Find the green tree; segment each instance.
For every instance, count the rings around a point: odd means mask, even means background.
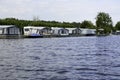
[[[120,30],[120,21],[116,23],[115,28],[116,30]]]
[[[74,28],[80,28],[81,24],[79,21],[79,23],[75,22],[70,23],[72,24]]]
[[[81,24],[81,28],[85,28],[94,29],[95,28],[94,24],[90,21],[84,20]]]
[[[112,19],[109,15],[108,13],[100,12],[99,12],[96,18],[96,30],[98,35],[99,33],[99,29],[103,29],[103,34],[110,34],[113,28],[112,29],[113,26]]]

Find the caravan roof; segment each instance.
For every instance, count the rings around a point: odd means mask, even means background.
[[[23,28],[29,28],[38,29],[42,29],[46,27],[37,26],[39,27],[31,26],[26,26]]]
[[[0,25],[0,28],[4,28],[15,27],[15,25]]]

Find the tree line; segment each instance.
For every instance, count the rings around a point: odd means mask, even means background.
[[[75,27],[79,28],[83,28],[96,29],[97,33],[98,33],[102,32],[99,30],[103,30],[102,33],[103,34],[110,34],[111,32],[115,32],[116,30],[120,30],[120,21],[117,22],[115,26],[113,26],[113,24],[112,19],[108,13],[103,12],[99,12],[96,17],[95,20],[96,18],[96,24],[94,25],[91,21],[85,20],[81,22],[70,22],[72,23],[68,22],[64,22],[52,21],[46,21],[37,19],[29,20],[21,20],[14,18],[10,18],[0,19],[0,25],[15,25],[19,27],[19,28],[23,28],[25,26],[39,26],[52,27],[56,27],[71,28],[77,28]]]
[[[51,21],[37,20],[21,20],[14,18],[6,18],[4,19],[0,19],[0,25],[16,25],[21,28],[23,28],[25,26],[38,26],[53,27],[57,27],[70,28],[74,28],[78,27],[83,28],[95,28],[95,24],[94,26],[93,23],[90,21],[88,21],[86,20],[81,23],[79,22],[71,22],[73,23],[67,22],[63,22]]]

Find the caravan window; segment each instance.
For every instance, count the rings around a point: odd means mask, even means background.
[[[25,31],[29,31],[29,29],[25,29]]]

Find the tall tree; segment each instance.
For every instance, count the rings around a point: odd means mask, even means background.
[[[112,29],[113,26],[112,19],[109,15],[108,13],[103,12],[99,12],[96,18],[96,24],[97,28],[96,29],[97,33],[99,33],[99,29],[103,29],[103,33],[106,34],[112,33],[111,32],[113,28]]]

